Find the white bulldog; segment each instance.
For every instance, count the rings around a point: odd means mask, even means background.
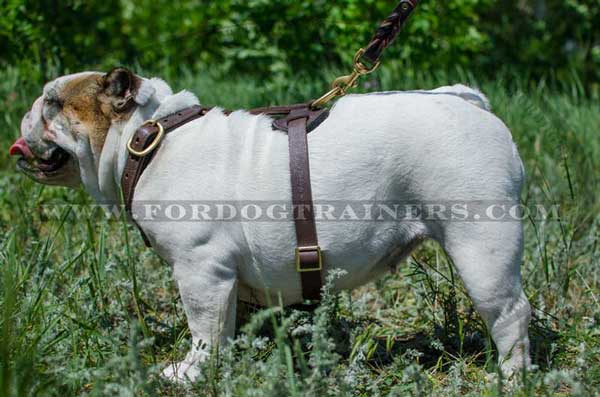
[[[359,203],[371,210],[375,203],[408,203],[419,206],[437,203],[484,201],[518,203],[524,176],[523,167],[507,126],[490,112],[487,98],[477,91],[461,85],[431,91],[378,93],[347,96],[336,103],[327,119],[308,136],[314,202]],[[452,260],[477,309],[487,325],[496,344],[504,371],[530,366],[528,330],[530,306],[522,288],[520,269],[523,247],[522,222],[466,218],[464,205],[458,207],[461,218],[437,212],[430,216],[407,216],[402,219],[384,219],[390,207],[371,217],[351,213],[335,218],[335,205],[316,206],[318,238],[325,257],[325,271],[340,267],[347,274],[334,282],[336,290],[355,288],[390,270],[426,238],[437,240]],[[140,216],[138,222],[159,255],[172,265],[193,337],[193,346],[184,361],[167,367],[164,374],[173,379],[195,378],[213,343],[226,343],[234,334],[237,299],[260,303],[277,302],[280,294],[285,305],[302,302],[300,278],[294,266],[295,230],[292,218],[216,221],[197,216],[176,221]],[[21,123],[22,135],[11,148],[11,154],[21,156],[18,167],[39,183],[70,186],[82,185],[99,203],[118,202],[129,137],[145,120],[159,118],[198,103],[194,95],[184,91],[175,95],[163,80],[142,78],[120,67],[107,74],[90,72],[65,76],[48,83]],[[160,203],[231,202],[279,203],[280,208],[292,208],[287,134],[271,129],[271,118],[238,111],[228,116],[216,108],[206,115],[169,133],[139,182],[134,197],[134,213],[147,215],[149,202],[153,217],[160,209]]]

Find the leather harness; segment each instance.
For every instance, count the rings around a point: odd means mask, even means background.
[[[247,111],[255,115],[262,114],[276,118],[272,124],[273,129],[288,132],[290,173],[293,209],[297,244],[295,251],[296,269],[301,278],[302,292],[304,300],[319,301],[322,284],[323,254],[318,242],[310,180],[309,153],[307,134],[316,128],[328,117],[329,110],[322,106],[335,97],[344,95],[348,89],[355,87],[359,76],[376,70],[382,52],[395,39],[408,17],[420,0],[401,0],[390,17],[384,20],[366,49],[359,51],[355,57],[355,66],[353,74],[336,79],[332,90],[317,100],[295,105],[258,108]],[[204,116],[213,109],[196,105],[172,114],[158,120],[149,120],[136,130],[128,145],[129,151],[121,181],[125,209],[128,215],[138,227],[147,246],[152,246],[142,230],[132,217],[131,212],[135,188],[142,174],[152,160],[158,149],[164,136],[185,124]],[[361,57],[366,59],[373,65],[369,68],[360,62]],[[223,111],[228,116],[231,111]]]

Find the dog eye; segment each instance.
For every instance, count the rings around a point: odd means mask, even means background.
[[[44,104],[42,112],[42,116],[47,122],[51,120],[62,110],[63,104],[55,95],[49,95],[44,98]]]
[[[63,104],[55,90],[52,89],[48,91],[48,92],[44,98],[44,100],[45,104],[49,106],[49,107],[62,108]]]
[[[63,104],[60,100],[54,97],[48,97],[44,100],[47,105],[53,107],[62,108]]]

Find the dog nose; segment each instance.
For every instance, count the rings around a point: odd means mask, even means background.
[[[29,158],[34,157],[32,152],[31,151],[24,138],[20,136],[10,148],[8,153],[12,156],[21,156],[27,158]]]

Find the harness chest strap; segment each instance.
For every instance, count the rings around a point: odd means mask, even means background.
[[[144,156],[134,154],[134,151],[140,153],[146,150],[151,145],[158,140],[157,136],[162,128],[164,135],[182,125],[205,115],[210,109],[199,106],[193,106],[165,117],[157,121],[153,121],[147,122],[137,129],[128,145],[129,151],[121,181],[125,209],[128,215],[131,215],[131,207],[135,188],[143,172],[151,161],[156,151],[156,147]],[[146,245],[150,246],[146,236],[142,233]]]
[[[288,134],[290,173],[292,192],[293,208],[297,245],[295,254],[296,270],[300,273],[303,296],[304,300],[319,300],[322,284],[322,256],[321,249],[318,243],[314,212],[310,178],[309,157],[307,137],[307,125],[311,110],[306,108],[292,111],[286,119]]]
[[[325,109],[311,109],[308,103],[294,105],[252,109],[250,113],[285,117],[274,120],[272,128],[288,132],[291,188],[297,244],[295,254],[296,270],[301,274],[302,291],[304,300],[319,300],[322,283],[322,254],[318,243],[311,190],[307,134],[327,118],[329,111]],[[128,215],[138,227],[147,246],[152,246],[132,215],[132,205],[135,188],[142,174],[154,157],[164,135],[189,122],[206,115],[211,109],[198,106],[193,106],[158,120],[150,120],[137,129],[128,145],[129,151],[121,181],[125,209]],[[227,115],[232,112],[224,111]]]

